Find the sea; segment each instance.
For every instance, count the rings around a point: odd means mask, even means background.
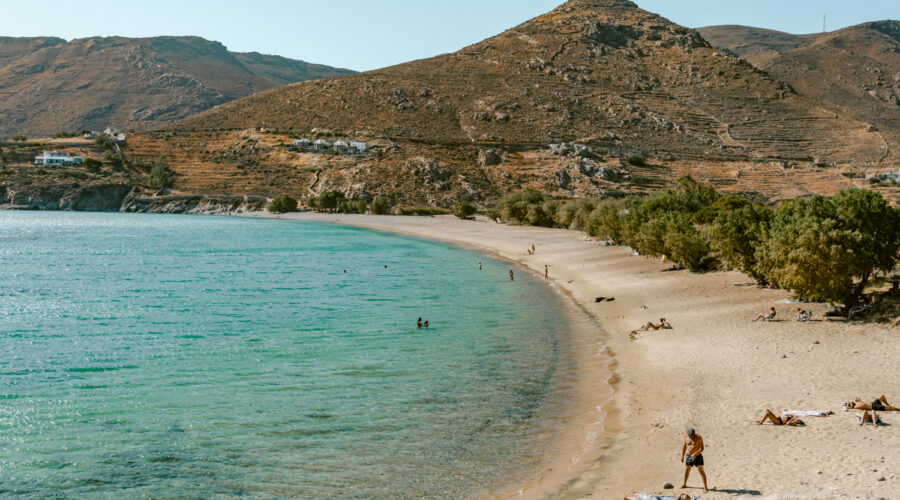
[[[531,476],[539,468],[543,451],[551,447],[565,408],[564,398],[553,391],[555,377],[564,367],[567,330],[556,296],[529,274],[519,271],[511,282],[508,263],[442,244],[332,224],[238,217],[61,212],[0,212],[0,498],[472,498]],[[416,328],[419,317],[429,322],[429,328]]]

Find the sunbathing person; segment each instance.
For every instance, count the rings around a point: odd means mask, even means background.
[[[876,426],[883,424],[879,416],[878,418],[877,412],[873,410],[865,410],[859,418],[860,421],[859,426],[861,426],[867,423],[871,423]]]
[[[801,322],[809,321],[810,320],[812,316],[811,312],[798,308],[797,313],[796,321]]]
[[[756,423],[760,425],[764,424],[766,421],[770,421],[773,425],[796,426],[805,426],[805,423],[795,415],[786,415],[782,417],[779,417],[769,410],[766,410],[766,413],[762,419]]]
[[[844,404],[847,409],[863,410],[886,411],[900,411],[900,408],[894,407],[887,402],[886,397],[883,395],[871,403],[867,404],[857,397],[853,402]]]
[[[771,308],[769,313],[764,315],[762,314],[758,315],[753,321],[769,321],[775,318],[776,314],[776,310],[774,306]]]
[[[649,331],[665,329],[672,329],[671,325],[667,322],[665,318],[660,318],[660,323],[656,324],[649,322],[645,325],[638,329],[638,331]]]

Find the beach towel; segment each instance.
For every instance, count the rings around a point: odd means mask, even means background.
[[[826,417],[834,413],[833,412],[827,411],[811,411],[791,410],[787,410],[782,412],[782,416],[792,415],[796,416],[817,417]]]
[[[632,499],[637,500],[676,500],[681,496],[671,495],[662,495],[642,494],[638,494]],[[697,500],[701,497],[697,496],[690,496],[691,500]]]

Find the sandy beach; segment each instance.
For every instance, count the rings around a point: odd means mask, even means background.
[[[578,396],[572,424],[560,440],[558,456],[546,462],[559,464],[524,485],[514,498],[587,498],[620,499],[637,493],[701,495],[705,498],[823,499],[838,498],[900,498],[900,414],[881,413],[885,426],[859,426],[857,412],[845,412],[841,404],[858,396],[868,402],[883,394],[895,405],[900,405],[900,332],[884,326],[823,321],[826,304],[803,304],[813,312],[813,322],[794,322],[797,306],[786,291],[735,285],[749,280],[736,271],[694,275],[686,271],[664,272],[669,264],[633,255],[629,248],[605,247],[580,232],[496,224],[485,220],[465,221],[450,217],[414,217],[331,215],[302,213],[271,217],[345,224],[440,241],[492,254],[542,275],[549,264],[549,283],[565,297],[573,323],[574,345],[585,353],[571,382]],[[693,426],[706,442],[705,461],[711,492],[703,494],[699,474],[693,472],[687,490],[679,490],[685,468],[679,460],[684,429]],[[784,410],[831,410],[834,416],[804,418],[807,426],[793,428],[755,425],[768,408],[779,415]],[[671,330],[645,332],[633,339],[628,333],[663,316],[674,326]],[[778,312],[777,321],[756,323],[751,320],[774,305]],[[676,485],[676,490],[662,490],[665,481]],[[614,297],[616,301],[594,302],[600,297]],[[533,244],[537,249],[533,256],[525,252]],[[609,406],[610,383],[615,394]]]

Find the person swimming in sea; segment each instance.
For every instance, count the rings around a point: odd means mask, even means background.
[[[423,321],[421,317],[419,317],[417,321],[417,328],[421,329],[423,326]]]
[[[482,269],[482,262],[479,262],[478,265],[478,270],[481,271]]]
[[[510,282],[514,281],[514,273],[511,269],[509,272]]]
[[[424,327],[424,328],[428,329],[429,327],[429,321],[427,320],[425,320],[423,325]]]

